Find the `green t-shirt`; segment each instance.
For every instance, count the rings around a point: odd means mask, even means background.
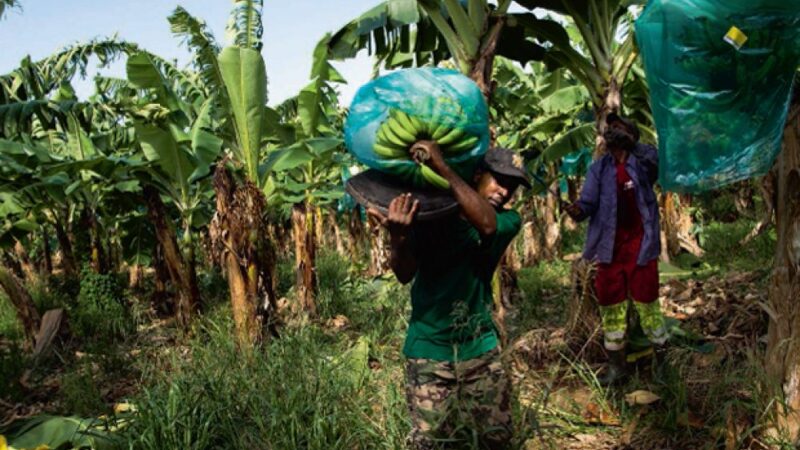
[[[412,244],[418,268],[411,291],[412,312],[403,352],[407,357],[449,361],[472,359],[496,347],[497,343],[497,332],[491,316],[493,273],[508,245],[520,229],[521,219],[517,211],[505,210],[497,213],[497,225],[495,234],[483,240],[475,228],[465,220],[457,216],[437,221],[419,223],[415,226]]]

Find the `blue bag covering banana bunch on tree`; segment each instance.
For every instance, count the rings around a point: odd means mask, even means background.
[[[651,0],[635,24],[637,41],[643,57],[650,90],[652,108],[660,143],[660,183],[665,189],[681,192],[693,192],[716,188],[726,184],[767,173],[780,150],[793,78],[800,62],[800,0]]]
[[[473,81],[456,71],[437,68],[402,69],[376,79],[360,88],[351,105],[345,127],[345,141],[348,149],[361,164],[399,178],[416,187],[431,186],[447,190],[449,183],[425,164],[415,161],[410,152],[414,143],[420,140],[432,140],[438,143],[448,164],[464,178],[470,179],[477,163],[489,147],[488,109],[481,91]]]

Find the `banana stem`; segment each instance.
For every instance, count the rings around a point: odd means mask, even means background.
[[[430,159],[430,155],[426,148],[415,144],[411,149],[410,153],[412,157],[412,160],[419,164],[424,163]]]

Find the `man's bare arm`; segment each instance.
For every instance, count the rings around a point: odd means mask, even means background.
[[[419,148],[428,154],[429,158],[426,163],[435,171],[449,182],[451,191],[459,205],[464,216],[478,231],[483,236],[489,236],[494,234],[496,230],[496,213],[492,205],[459,176],[456,172],[451,169],[443,159],[439,145],[432,141],[419,141],[412,148],[412,153]]]

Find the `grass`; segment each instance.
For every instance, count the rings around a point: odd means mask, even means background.
[[[2,293],[0,293],[0,337],[3,337],[11,341],[16,341],[22,338],[23,332],[22,327],[16,315],[15,309],[8,298]]]
[[[543,263],[530,267],[524,267],[519,271],[517,281],[520,293],[520,298],[516,310],[517,317],[515,323],[518,328],[525,329],[531,329],[550,323],[560,323],[563,319],[565,300],[569,293],[571,263],[561,260],[556,260],[548,263]]]
[[[704,225],[701,235],[701,243],[706,252],[703,260],[714,266],[718,266],[724,270],[749,271],[758,271],[771,267],[774,256],[777,238],[774,227],[743,246],[739,242],[754,228],[755,222],[748,220],[741,220],[736,222],[728,223],[716,222]]]
[[[365,314],[368,308],[380,303],[394,318],[405,310],[408,298],[402,289],[385,288],[379,281],[378,285],[345,283],[344,288],[350,302],[346,304],[325,288],[324,314],[350,313],[352,327],[347,333],[332,333],[317,324],[285,329],[281,338],[251,352],[238,351],[232,340],[232,325],[223,306],[205,317],[199,333],[188,343],[186,355],[173,354],[146,373],[145,380],[148,386],[135,401],[138,408],[136,419],[126,433],[133,449],[188,448],[350,449],[355,448],[395,449],[402,447],[408,429],[403,392],[401,362],[393,351],[386,351],[385,346],[397,346],[398,330],[387,332],[373,316],[371,321]],[[356,342],[367,343],[369,355],[359,353]],[[377,370],[369,370],[368,357],[381,367]],[[369,329],[359,328],[366,324],[375,324]],[[343,311],[335,306],[348,306]],[[360,341],[355,336],[367,336]]]

